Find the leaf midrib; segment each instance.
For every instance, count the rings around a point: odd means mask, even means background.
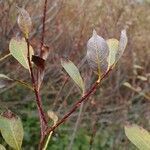
[[[12,136],[13,136],[16,146],[17,146],[17,150],[20,150],[20,148],[14,135],[14,132],[10,122],[8,122],[10,127],[10,131],[12,132]]]

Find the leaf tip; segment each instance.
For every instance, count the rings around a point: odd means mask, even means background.
[[[93,31],[93,36],[97,36],[97,33],[95,29]]]
[[[124,28],[121,32],[121,37],[125,39],[123,40],[126,40],[126,44],[128,39],[127,34],[127,30],[125,29]]]

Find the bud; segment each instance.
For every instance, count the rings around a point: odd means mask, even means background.
[[[24,34],[27,39],[29,36],[29,32],[30,32],[32,27],[32,23],[29,13],[23,8],[17,7],[19,14],[17,22],[18,22],[18,25],[20,29]]]

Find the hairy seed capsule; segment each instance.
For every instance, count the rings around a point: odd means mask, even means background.
[[[29,31],[30,32],[32,27],[32,23],[29,13],[23,8],[21,8],[17,7],[19,14],[17,22],[18,22],[18,25],[20,29],[24,34],[27,39],[29,35]]]

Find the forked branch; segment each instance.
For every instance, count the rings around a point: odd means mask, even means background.
[[[96,91],[97,87],[99,86],[101,82],[109,73],[112,69],[110,68],[101,78],[101,79],[96,82],[91,88],[81,99],[76,102],[68,113],[59,121],[58,121],[56,125],[47,129],[44,133],[44,135],[40,143],[39,148],[40,150],[42,149],[42,145],[43,146],[47,136],[48,136],[50,132],[54,131],[57,127],[65,122],[77,109],[82,104],[80,103],[86,102],[91,95],[92,94]]]

